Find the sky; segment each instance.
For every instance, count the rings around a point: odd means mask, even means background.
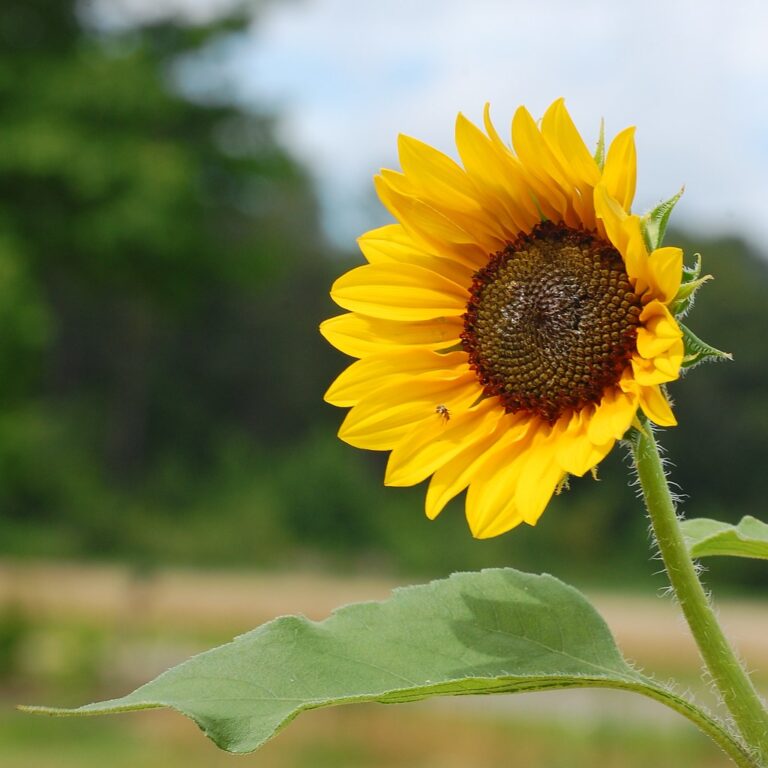
[[[686,185],[674,218],[679,225],[709,233],[737,232],[768,253],[768,4],[764,0],[607,2],[564,0],[273,0],[261,6],[249,34],[228,46],[218,63],[240,101],[276,112],[281,141],[308,166],[319,187],[327,230],[339,244],[351,244],[357,234],[388,219],[373,197],[372,176],[382,167],[397,167],[396,145],[398,132],[415,136],[456,157],[452,132],[458,111],[479,123],[484,103],[490,101],[494,120],[502,136],[508,136],[511,117],[522,103],[538,118],[553,100],[561,95],[590,146],[595,142],[601,117],[609,137],[628,125],[636,125],[639,167],[635,212],[642,212]],[[167,6],[201,18],[227,5],[227,0],[118,0],[147,14]]]

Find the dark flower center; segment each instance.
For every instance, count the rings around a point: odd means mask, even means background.
[[[553,424],[564,412],[599,402],[606,388],[617,383],[634,350],[641,306],[640,298],[634,293],[618,250],[592,232],[544,221],[491,257],[487,265],[475,274],[464,322],[462,344],[488,396],[499,396],[507,412],[527,411]]]

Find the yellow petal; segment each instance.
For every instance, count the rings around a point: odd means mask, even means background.
[[[672,339],[657,336],[655,333],[651,333],[645,328],[639,328],[637,332],[637,350],[641,357],[650,360],[660,355],[668,349],[673,343]]]
[[[493,125],[490,114],[490,103],[486,102],[484,106],[484,126],[489,137],[494,146],[502,153],[504,153],[512,157],[512,154],[510,149],[503,141]]]
[[[684,344],[682,340],[677,340],[670,349],[659,355],[654,358],[654,364],[657,370],[661,372],[665,377],[664,381],[667,382],[677,379],[680,375],[680,368],[684,354]]]
[[[478,439],[450,461],[435,471],[429,486],[426,498],[426,515],[433,520],[451,499],[464,490],[478,472],[500,451],[508,450],[509,446],[523,439],[531,424],[531,418],[523,414],[504,414],[491,433]]]
[[[554,156],[541,135],[533,119],[527,109],[520,107],[514,115],[512,125],[512,137],[515,150],[523,165],[531,176],[531,182],[538,182],[534,191],[545,215],[551,217],[549,210],[554,209],[555,219],[561,219],[571,226],[576,226],[580,223],[576,217],[569,199],[564,193],[564,189],[571,189]]]
[[[357,361],[345,369],[333,383],[324,396],[326,402],[341,407],[352,407],[378,387],[392,385],[399,381],[409,381],[421,375],[428,375],[433,379],[443,379],[447,380],[467,374],[467,355],[464,351],[441,354],[425,349],[414,349],[371,355]]]
[[[558,445],[556,433],[542,431],[537,434],[532,443],[520,458],[521,468],[519,481],[515,495],[516,506],[524,521],[530,525],[535,525],[564,476],[564,472],[556,460],[556,453]]]
[[[465,314],[468,297],[467,289],[436,273],[418,266],[406,264],[383,263],[365,265],[351,270],[340,277],[333,285],[331,295],[334,301],[343,308],[373,317],[400,321],[427,320],[445,316],[457,316]]]
[[[485,538],[500,534],[523,521],[532,525],[536,523],[564,474],[556,460],[557,438],[555,431],[537,419],[531,419],[522,438],[510,445],[494,450],[488,461],[477,471],[471,481],[467,495],[466,512],[473,535],[478,538]]]
[[[658,300],[654,300],[644,307],[640,317],[642,324],[637,333],[637,351],[644,359],[650,359],[658,356],[675,346],[677,341],[683,337],[681,329],[667,307]]]
[[[641,387],[639,391],[640,404],[643,411],[649,419],[658,425],[663,427],[676,426],[677,422],[666,397],[659,386],[653,386],[649,387]]]
[[[508,236],[511,240],[518,232],[531,229],[540,219],[528,189],[524,184],[519,167],[512,159],[508,151],[501,150],[473,124],[460,113],[456,123],[456,142],[459,154],[469,176],[476,184],[484,206],[492,210],[501,223],[506,223]]]
[[[413,264],[445,276],[451,281],[463,286],[471,286],[475,269],[452,258],[449,248],[440,256],[432,255],[417,245],[415,241],[401,225],[394,224],[372,230],[358,238],[358,243],[369,264],[396,263]]]
[[[451,380],[433,380],[426,377],[416,378],[405,383],[399,382],[376,389],[349,411],[339,431],[339,438],[356,447],[377,450],[389,450],[396,446],[398,442],[428,419],[434,418],[436,406],[442,404],[457,414],[467,409],[482,394],[474,372],[462,377]]]
[[[382,203],[408,230],[421,233],[428,243],[443,244],[451,243],[461,245],[477,245],[471,234],[460,227],[447,216],[411,194],[406,194],[394,184],[398,176],[391,172],[383,173],[374,178],[375,188]]]
[[[487,102],[484,108],[484,126],[493,146],[506,162],[506,167],[514,170],[515,175],[520,178],[520,189],[525,191],[529,199],[523,202],[522,194],[520,200],[531,212],[534,224],[541,220],[542,215],[554,221],[560,220],[563,216],[560,211],[565,210],[567,206],[565,199],[561,192],[553,190],[549,184],[540,181],[524,167],[519,158],[514,155],[508,146],[504,143],[493,125],[490,115],[490,106]]]
[[[625,237],[625,243],[624,250],[620,250],[624,257],[626,271],[634,287],[635,292],[643,297],[650,285],[648,254],[642,232],[640,218],[634,215],[628,215],[621,224]]]
[[[594,201],[596,217],[603,223],[606,236],[614,246],[622,255],[626,254],[628,235],[624,228],[624,222],[628,215],[610,195],[607,188],[603,184],[599,184],[594,191]]]
[[[358,238],[357,242],[368,263],[397,262],[405,262],[409,261],[410,256],[416,253],[420,255],[430,255],[408,232],[401,224],[390,224],[369,231]]]
[[[473,209],[453,207],[443,199],[431,196],[415,184],[410,176],[383,168],[379,177],[389,186],[393,193],[406,200],[416,201],[444,217],[470,238],[470,242],[475,243],[484,249],[485,253],[494,252],[504,247],[508,238],[506,230],[493,215],[491,211],[478,206]]]
[[[390,351],[394,348],[401,348],[405,349],[422,347],[436,350],[454,346],[460,343],[460,336],[464,327],[462,317],[443,317],[432,320],[415,322],[400,322],[369,317],[355,313],[346,313],[326,320],[320,326],[320,333],[336,348],[347,355],[360,358],[373,354]]]
[[[600,179],[600,172],[594,159],[581,138],[564,105],[564,101],[561,97],[546,110],[541,122],[541,134],[563,172],[568,184],[565,191],[570,195],[571,204],[583,226],[589,229],[595,228],[595,219],[593,197],[593,189]]]
[[[516,110],[512,123],[512,139],[515,150],[523,165],[535,174],[540,180],[554,182],[553,190],[558,191],[569,187],[568,181],[554,154],[544,139],[535,122],[527,109],[521,106]]]
[[[675,247],[663,247],[652,252],[648,259],[648,268],[649,280],[654,297],[667,304],[673,300],[680,287],[682,276],[683,256],[682,249]]]
[[[477,268],[486,262],[488,253],[493,252],[477,242],[477,238],[453,219],[418,198],[400,193],[392,187],[391,182],[382,176],[378,176],[373,180],[381,202],[403,226],[432,252],[443,253],[449,249],[452,256],[463,263]]]
[[[396,446],[389,458],[384,483],[391,486],[409,486],[420,482],[465,450],[468,445],[474,445],[494,430],[505,413],[495,397],[483,401],[476,407],[455,416],[446,411],[442,413],[435,410],[434,418],[425,422],[419,430],[413,432]]]
[[[550,147],[555,152],[562,166],[568,166],[572,174],[584,188],[593,187],[600,181],[600,171],[593,157],[575,126],[564,104],[564,99],[558,98],[546,111],[542,119],[541,132]]]
[[[481,521],[467,508],[467,518],[472,535],[479,540],[492,538],[508,532],[524,522],[523,518],[515,503],[514,499],[510,499],[496,514]]]
[[[605,442],[596,445],[589,437],[588,426],[595,410],[593,406],[588,406],[569,417],[562,417],[558,427],[562,430],[557,442],[556,459],[563,472],[576,476],[582,476],[598,464],[607,454],[613,446],[615,441],[613,437],[608,438]]]
[[[620,440],[630,426],[637,409],[637,398],[630,393],[624,392],[619,388],[613,387],[606,391],[587,423],[587,433],[590,440],[596,446],[604,445],[611,441]]]
[[[673,341],[669,348],[650,359],[642,358],[638,355],[632,355],[631,364],[634,378],[641,386],[653,386],[661,383],[665,383],[679,378],[681,365],[684,354],[684,344],[682,338]]]
[[[528,420],[524,429],[514,436],[514,440],[505,439],[506,435],[490,448],[471,478],[466,500],[466,516],[472,535],[476,538],[488,538],[511,529],[523,521],[516,507],[517,489],[522,467],[522,460],[531,443],[534,425],[534,420]]]
[[[454,210],[479,211],[476,189],[464,170],[450,158],[432,147],[416,139],[401,134],[398,139],[399,157],[403,170],[413,185],[427,196]]]
[[[603,171],[602,181],[611,197],[615,199],[625,212],[630,211],[635,192],[636,182],[636,154],[634,137],[635,127],[628,127],[622,131],[615,137],[608,150]]]
[[[499,436],[502,432],[498,426],[496,430],[487,436],[479,438],[434,472],[427,491],[425,502],[425,511],[428,519],[435,519],[449,501],[465,489],[478,469],[486,460],[489,452],[497,443]]]

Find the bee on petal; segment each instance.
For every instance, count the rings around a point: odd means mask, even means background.
[[[447,406],[443,404],[438,404],[435,408],[435,412],[441,417],[444,422],[448,422],[450,419],[450,412]]]

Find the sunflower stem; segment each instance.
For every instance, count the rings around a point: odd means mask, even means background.
[[[735,725],[745,742],[754,752],[757,766],[768,766],[768,714],[745,669],[725,636],[686,547],[656,441],[650,425],[646,422],[641,430],[637,430],[632,445],[633,456],[655,536],[671,586],[678,600],[705,664],[733,719]]]

